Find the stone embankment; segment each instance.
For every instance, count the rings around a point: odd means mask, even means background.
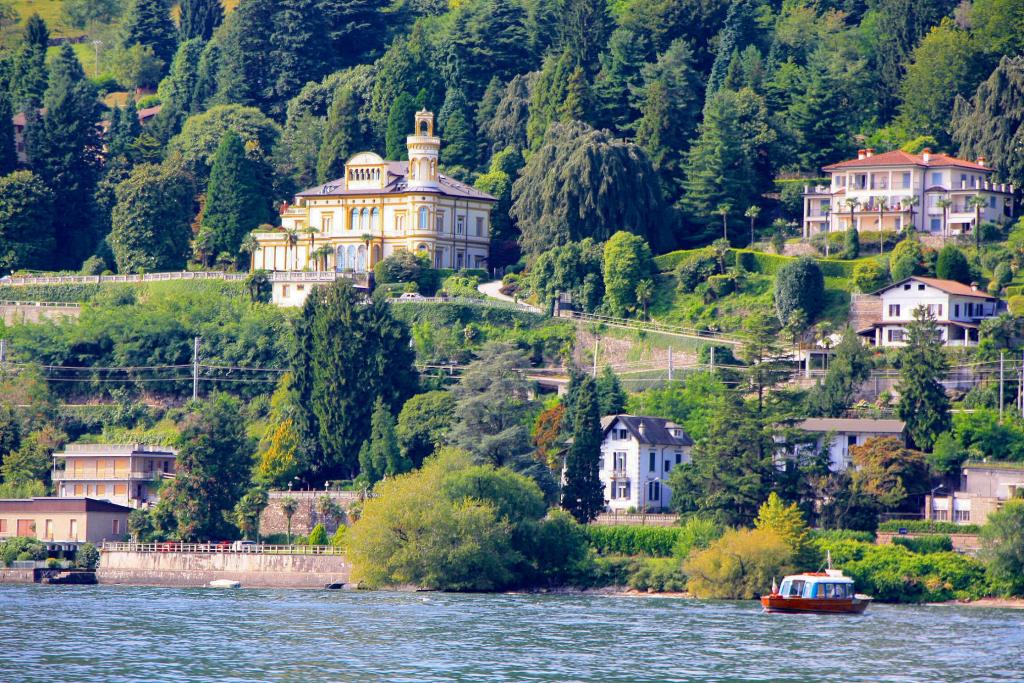
[[[160,550],[165,544],[112,544],[115,548],[102,548],[97,576],[99,584],[118,584],[187,587],[203,587],[215,580],[239,581],[242,587],[277,588],[323,588],[329,585],[340,585],[350,582],[350,565],[343,554],[321,554],[312,548],[304,552],[293,550],[266,550],[248,552],[197,550]],[[137,547],[130,549],[116,547],[118,545]]]

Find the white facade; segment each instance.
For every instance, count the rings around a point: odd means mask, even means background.
[[[835,472],[843,472],[850,468],[852,463],[850,448],[857,445],[862,445],[872,438],[894,437],[904,441],[905,423],[899,420],[886,419],[838,418],[809,418],[796,425],[798,429],[818,435],[813,448],[819,452],[827,448],[829,455],[829,469]]]
[[[1013,185],[991,183],[992,169],[987,167],[983,158],[971,162],[924,150],[920,156],[898,151],[875,155],[873,148],[858,151],[858,158],[824,167],[824,171],[831,177],[829,186],[805,187],[803,233],[805,239],[817,233],[844,231],[853,225],[860,231],[898,231],[909,229],[945,236],[971,232],[979,214],[982,223],[1006,223],[1012,218],[1014,209]],[[976,208],[968,202],[976,196],[984,200],[984,207]]]
[[[691,461],[692,441],[679,425],[660,418],[620,415],[602,418],[603,438],[601,448],[601,461],[600,476],[608,509],[615,511],[660,511],[668,508],[671,498],[671,491],[667,485],[668,476],[674,467]]]
[[[932,315],[938,324],[943,341],[948,346],[975,346],[978,342],[978,328],[981,321],[998,315],[1000,311],[999,300],[974,287],[953,281],[915,276],[895,283],[878,292],[882,306],[882,318],[871,327],[857,332],[868,337],[874,345],[890,347],[905,346],[906,325],[913,320],[914,311],[923,305]]]

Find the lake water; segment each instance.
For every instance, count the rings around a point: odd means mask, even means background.
[[[609,681],[635,683],[662,681],[1024,681],[1024,611],[875,605],[863,616],[764,615],[756,603],[705,602],[670,598],[561,595],[487,595],[54,586],[7,586],[0,586],[0,683],[181,681],[196,682],[265,681],[537,682]]]

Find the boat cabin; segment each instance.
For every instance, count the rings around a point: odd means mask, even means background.
[[[827,571],[789,576],[785,577],[780,587],[778,594],[786,598],[831,599],[851,599],[855,596],[853,580],[847,577],[830,575]]]

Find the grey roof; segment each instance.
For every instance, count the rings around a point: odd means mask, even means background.
[[[322,196],[385,195],[412,192],[426,194],[440,194],[453,197],[497,202],[497,198],[440,173],[437,187],[421,187],[409,188],[407,181],[408,161],[385,161],[387,177],[384,187],[380,189],[368,189],[348,190],[345,186],[345,179],[341,178],[301,191],[296,195],[305,197]]]
[[[607,435],[608,431],[616,421],[621,421],[635,438],[642,444],[650,444],[684,446],[693,446],[693,440],[685,431],[681,431],[681,436],[673,436],[669,429],[676,429],[683,430],[681,426],[667,419],[647,416],[636,416],[624,414],[606,416],[601,419],[602,435]]]
[[[902,434],[906,426],[904,421],[892,419],[848,418],[809,418],[795,425],[800,429],[811,432],[850,432],[896,434]]]

